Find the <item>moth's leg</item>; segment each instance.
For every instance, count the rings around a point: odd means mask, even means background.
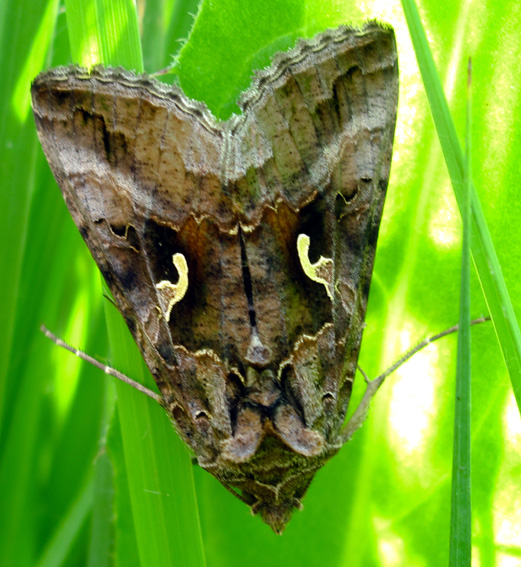
[[[255,499],[249,498],[244,497],[231,486],[221,481],[222,485],[233,495],[246,505],[251,507],[255,502]]]
[[[109,295],[105,293],[103,293],[103,298],[110,302],[117,310],[118,308],[113,298]]]
[[[431,343],[458,331],[458,325],[456,325],[424,340],[404,354],[398,361],[391,366],[383,373],[373,380],[370,380],[362,369],[358,365],[358,368],[363,376],[367,386],[363,397],[354,413],[342,429],[340,435],[342,444],[348,442],[355,431],[360,428],[367,416],[370,404],[377,391],[387,377],[391,374],[408,360],[415,354]],[[490,320],[490,317],[481,317],[470,322],[471,325],[479,324]]]
[[[79,350],[72,347],[51,332],[42,324],[41,331],[57,345],[65,349],[108,374],[124,382],[139,391],[150,397],[163,406],[163,398],[159,395],[141,384],[133,380],[117,370],[103,364],[94,358]]]
[[[340,434],[342,445],[349,441],[355,431],[361,427],[367,416],[371,401],[387,375],[386,372],[373,380],[369,380],[367,376],[360,366],[356,366],[363,376],[366,383],[366,390],[362,399],[356,409],[354,413],[348,421],[343,427]]]

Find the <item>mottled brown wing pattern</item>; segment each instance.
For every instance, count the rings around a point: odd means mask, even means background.
[[[342,429],[358,357],[378,231],[389,174],[398,94],[397,58],[393,31],[370,23],[360,30],[344,28],[328,31],[274,58],[272,66],[258,73],[240,101],[243,114],[218,123],[203,104],[188,99],[180,90],[122,70],[61,68],[41,74],[33,84],[33,108],[41,143],[75,222],[106,279],[163,396],[163,403],[178,431],[203,466],[258,513],[276,532],[281,532],[306,491],[317,469],[341,447]]]

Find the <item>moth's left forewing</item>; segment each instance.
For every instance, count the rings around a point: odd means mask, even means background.
[[[221,204],[220,182],[216,182],[220,148],[220,131],[209,114],[198,103],[189,101],[179,91],[162,89],[159,84],[123,71],[98,68],[90,73],[83,69],[70,67],[50,71],[36,78],[32,90],[34,115],[41,143],[68,207],[92,254],[104,276],[160,389],[165,396],[169,413],[178,412],[178,429],[188,443],[193,432],[192,420],[208,411],[208,398],[217,405],[223,394],[215,361],[210,355],[198,360],[200,380],[212,378],[216,383],[211,393],[203,399],[192,377],[195,361],[186,350],[175,352],[185,328],[204,310],[207,320],[220,317],[219,310],[198,302],[197,278],[211,288],[212,281],[204,282],[204,269],[212,264],[211,256],[219,255],[219,238],[212,223],[195,221],[194,216],[209,218],[217,214],[214,209],[233,210]],[[180,270],[173,260],[178,253],[187,261],[188,283],[187,303],[189,318],[177,318],[175,326],[169,324],[168,310],[174,284],[180,280]],[[215,408],[216,431],[229,430],[229,425]],[[199,345],[188,342],[185,346],[197,349]],[[204,430],[204,416],[198,421]]]

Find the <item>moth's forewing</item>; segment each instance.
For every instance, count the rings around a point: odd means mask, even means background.
[[[180,89],[120,70],[96,68],[91,72],[75,67],[54,69],[39,76],[33,84],[33,108],[41,143],[69,208],[91,252],[104,275],[165,400],[164,404],[182,438],[197,455],[199,463],[229,488],[239,489],[244,500],[280,533],[319,467],[340,448],[340,437],[358,357],[377,236],[389,174],[398,95],[397,57],[393,31],[371,23],[360,30],[342,28],[324,33],[275,58],[271,67],[257,74],[240,103],[243,114],[218,123],[203,104],[188,99]]]

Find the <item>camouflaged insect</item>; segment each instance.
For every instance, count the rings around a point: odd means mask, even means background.
[[[269,68],[258,73],[240,101],[241,114],[219,123],[202,103],[188,99],[181,90],[123,70],[95,67],[91,72],[77,67],[57,68],[39,75],[32,86],[33,108],[41,143],[72,216],[105,278],[159,388],[162,403],[180,436],[196,455],[199,463],[280,534],[319,468],[340,449],[353,430],[353,424],[344,424],[359,352],[379,226],[389,174],[398,98],[397,56],[393,30],[371,23],[360,29],[342,27],[321,34],[276,57]]]

